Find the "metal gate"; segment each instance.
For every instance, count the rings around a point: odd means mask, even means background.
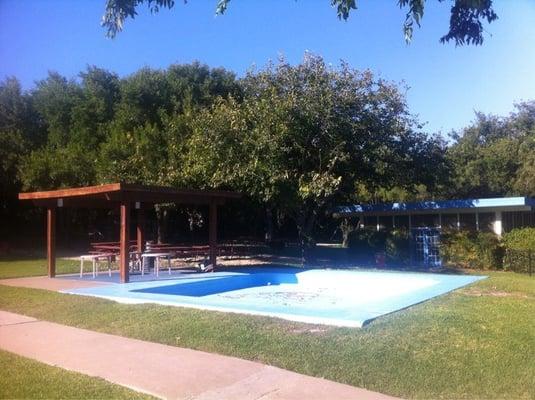
[[[416,265],[428,267],[441,267],[440,246],[440,228],[434,228],[424,227],[422,228],[413,228],[411,231],[411,259],[413,264]]]

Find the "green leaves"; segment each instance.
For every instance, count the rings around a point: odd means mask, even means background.
[[[481,45],[484,39],[483,34],[484,29],[482,21],[489,23],[495,21],[498,17],[492,6],[492,0],[451,0],[455,4],[451,7],[449,32],[440,38],[441,43],[452,41],[457,45]],[[136,8],[146,2],[152,13],[156,13],[162,8],[172,9],[175,3],[173,0],[107,0],[105,10],[101,24],[107,31],[106,36],[113,38],[123,29],[126,18],[133,18],[137,15]],[[398,0],[399,8],[408,8],[403,26],[404,38],[407,43],[411,43],[415,24],[419,27],[424,14],[425,0]],[[356,0],[330,0],[330,5],[336,9],[337,17],[341,20],[348,20],[351,11],[357,9]],[[230,0],[217,0],[216,7],[216,15],[223,15],[227,10]],[[446,0],[437,0],[441,3]]]
[[[504,118],[478,113],[473,124],[454,136],[455,142],[448,150],[448,160],[452,168],[450,197],[453,193],[458,197],[476,197],[514,195],[529,196],[535,193],[535,128],[535,101],[516,104],[517,111]]]
[[[259,71],[250,71],[241,82],[243,89],[243,101],[239,102],[233,99],[220,100],[211,109],[202,111],[193,121],[192,134],[187,144],[185,170],[194,181],[210,186],[232,188],[247,194],[268,209],[275,209],[295,222],[303,238],[309,238],[317,216],[337,202],[358,201],[356,187],[360,184],[373,185],[374,189],[411,185],[421,182],[417,170],[440,164],[440,153],[437,158],[436,143],[415,132],[413,128],[414,121],[408,113],[404,98],[396,85],[382,80],[376,80],[369,71],[360,72],[343,63],[337,67],[327,66],[321,57],[306,53],[302,64],[293,66],[282,60]]]
[[[518,228],[504,234],[503,239],[505,247],[508,249],[520,251],[535,251],[535,228],[525,227],[527,228]]]
[[[331,6],[336,7],[337,11],[337,15],[339,19],[343,19],[346,20],[349,18],[349,14],[351,10],[357,9],[355,0],[331,0]]]

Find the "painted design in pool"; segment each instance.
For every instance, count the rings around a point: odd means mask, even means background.
[[[154,303],[214,310],[271,316],[297,321],[340,326],[358,327],[375,318],[413,305],[485,278],[484,276],[475,276],[374,271],[282,268],[264,268],[241,269],[204,275],[190,274],[178,278],[162,281],[135,282],[127,284],[115,284],[98,287],[69,290],[64,292],[75,294],[101,297],[125,303]]]

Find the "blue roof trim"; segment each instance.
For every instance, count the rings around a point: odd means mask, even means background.
[[[377,212],[399,212],[422,211],[436,211],[458,209],[467,209],[513,207],[517,207],[528,206],[535,207],[535,198],[523,197],[507,197],[503,198],[469,199],[434,201],[411,202],[403,203],[384,203],[380,204],[354,205],[337,207],[334,212],[337,214],[348,214]]]

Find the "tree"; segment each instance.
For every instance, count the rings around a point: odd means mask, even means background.
[[[196,185],[236,189],[248,194],[269,210],[276,209],[295,221],[301,241],[313,243],[312,234],[316,221],[332,206],[340,202],[355,201],[357,186],[361,184],[374,188],[411,187],[414,178],[419,179],[418,171],[430,165],[421,165],[433,158],[422,155],[428,151],[426,137],[415,130],[415,122],[408,112],[403,94],[396,85],[373,77],[370,71],[359,72],[342,63],[339,68],[329,68],[319,56],[307,55],[303,63],[294,67],[283,61],[258,72],[250,72],[243,81],[244,99],[242,103],[232,99],[219,101],[209,110],[202,111],[194,121],[183,168]]]
[[[37,88],[30,93],[38,114],[47,130],[46,139],[43,144],[21,159],[19,171],[19,176],[25,190],[47,189],[61,187],[84,186],[96,183],[96,161],[100,145],[108,135],[109,125],[114,118],[114,110],[119,94],[119,78],[110,72],[94,67],[88,67],[87,71],[80,73],[81,81],[66,78],[55,72],[50,72],[47,78],[37,83]]]
[[[120,100],[116,105],[116,115],[110,127],[110,133],[100,148],[97,169],[97,179],[100,183],[120,181],[157,185],[185,186],[190,181],[184,171],[182,162],[186,151],[185,144],[189,135],[191,117],[200,109],[210,106],[217,99],[232,94],[236,97],[240,97],[240,90],[233,73],[220,68],[213,69],[196,62],[188,65],[172,65],[166,70],[154,70],[145,68],[121,81],[120,88]],[[158,238],[160,242],[165,240],[165,228],[169,209],[174,205],[160,205],[156,208],[158,219]]]
[[[535,156],[535,101],[516,104],[516,111],[505,117],[499,117],[476,112],[476,120],[461,132],[453,134],[454,144],[448,149],[447,156],[452,168],[449,197],[475,197],[517,195],[530,195],[535,192],[535,176],[534,172]]]
[[[90,150],[82,145],[73,142],[58,148],[47,146],[33,151],[21,160],[20,177],[22,181],[24,190],[40,190],[86,186],[93,185],[96,183],[95,171],[95,161]]]
[[[17,195],[21,188],[21,184],[18,173],[23,157],[44,142],[46,138],[46,132],[35,109],[31,96],[23,92],[20,83],[16,78],[9,77],[0,82],[0,218],[3,222],[0,228],[0,235],[4,236],[12,226],[11,221],[15,221],[19,211]]]
[[[79,74],[81,81],[80,85],[81,93],[74,106],[72,112],[70,131],[70,141],[75,141],[85,147],[88,151],[95,152],[100,144],[105,140],[109,133],[109,125],[115,118],[115,109],[121,98],[120,87],[120,80],[116,74],[94,66],[89,66],[87,70]]]
[[[439,39],[442,43],[454,41],[456,45],[472,44],[481,45],[484,40],[483,33],[484,29],[483,22],[490,23],[499,18],[493,9],[492,0],[451,0],[450,18],[449,31]],[[152,13],[156,13],[162,8],[172,9],[175,4],[175,0],[107,0],[106,4],[105,13],[102,18],[102,26],[106,28],[108,36],[113,38],[123,29],[125,20],[129,18],[135,18],[139,6],[146,3]],[[424,14],[425,0],[398,0],[399,7],[407,10],[403,28],[406,42],[411,42],[415,25],[419,26]],[[330,0],[331,5],[335,8],[339,19],[347,20],[352,10],[357,8],[357,0]],[[231,0],[217,0],[216,7],[216,14],[224,14]],[[437,0],[441,3],[445,0]]]
[[[82,90],[75,80],[70,80],[62,76],[56,72],[50,72],[47,78],[38,82],[36,88],[31,95],[37,111],[44,122],[47,129],[47,133],[48,143],[56,147],[60,147],[66,145],[69,141],[71,136],[73,117],[73,110],[80,101],[82,94]]]

